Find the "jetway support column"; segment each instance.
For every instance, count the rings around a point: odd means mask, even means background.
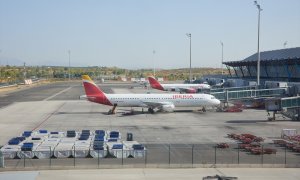
[[[4,157],[1,151],[0,152],[0,168],[4,168],[5,167],[4,164]]]
[[[228,104],[229,101],[228,101],[229,100],[228,94],[230,94],[228,93],[228,90],[225,91],[225,103],[227,104],[225,105],[227,108],[229,105]],[[226,105],[227,105],[227,106]]]

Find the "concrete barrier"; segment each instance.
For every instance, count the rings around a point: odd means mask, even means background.
[[[8,88],[11,87],[15,87],[19,85],[16,84],[11,84],[13,85],[0,86],[0,89]]]

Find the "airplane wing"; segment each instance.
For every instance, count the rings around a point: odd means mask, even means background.
[[[192,93],[196,93],[197,91],[197,89],[195,88],[185,88],[179,87],[181,88],[177,88],[181,91],[179,92]]]
[[[154,109],[155,108],[160,108],[164,106],[165,105],[173,105],[173,103],[167,102],[154,102],[146,101],[142,101],[145,105]]]

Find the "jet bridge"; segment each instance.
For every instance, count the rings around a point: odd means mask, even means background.
[[[232,87],[222,88],[218,88],[210,89],[210,93],[224,92],[227,91],[235,91],[248,90],[252,90],[257,89],[256,86],[243,86],[241,87]]]
[[[251,98],[270,97],[280,97],[285,96],[287,92],[287,88],[276,88],[272,89],[254,89],[242,90],[230,91],[225,89],[225,91],[221,92],[211,92],[210,94],[215,96],[215,97],[221,101],[226,102],[230,101],[231,100],[250,99]]]
[[[300,115],[300,96],[296,96],[294,97],[276,98],[268,99],[266,102],[265,107],[268,112],[273,112],[273,117],[271,118],[268,119],[270,120],[275,120],[275,114],[278,112],[284,116],[292,119],[293,120],[300,120],[299,113]]]

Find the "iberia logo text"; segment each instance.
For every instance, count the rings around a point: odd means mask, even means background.
[[[193,98],[193,95],[183,95],[179,94],[177,95],[173,95],[173,98],[176,99],[186,99]]]

